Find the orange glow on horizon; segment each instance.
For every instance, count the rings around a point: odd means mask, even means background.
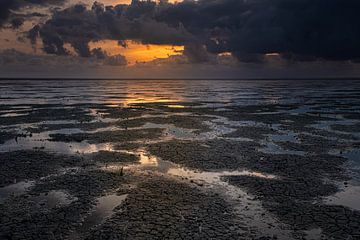
[[[170,108],[183,108],[181,102],[185,101],[184,96],[177,90],[184,89],[188,83],[187,81],[180,81],[182,80],[168,82],[159,80],[160,81],[154,80],[150,81],[146,80],[127,80],[123,82],[125,91],[124,92],[122,88],[120,94],[118,95],[125,94],[125,97],[115,98],[105,102],[113,107],[120,107],[118,106],[130,107],[137,104],[152,103],[157,103],[162,104]],[[116,90],[118,86],[115,82],[107,82],[104,86],[109,92],[113,94]],[[162,93],[160,96],[158,93],[160,88]]]
[[[90,49],[100,48],[105,51],[108,55],[112,56],[120,54],[126,57],[127,61],[128,61],[128,65],[133,65],[139,62],[148,62],[160,58],[166,58],[172,55],[177,55],[181,54],[184,49],[184,46],[160,45],[146,45],[132,41],[126,41],[127,47],[123,47],[118,44],[118,41],[114,40],[102,40],[104,41],[90,42],[89,45]]]
[[[265,56],[270,56],[268,57],[273,56],[278,56],[281,54],[277,53],[266,53]]]

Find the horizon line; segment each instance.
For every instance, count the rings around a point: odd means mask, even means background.
[[[75,78],[69,77],[0,77],[0,81],[9,80],[39,80],[37,81],[46,80],[360,80],[360,76],[358,77],[313,77],[315,78],[307,77],[296,77],[292,78],[288,77],[278,78],[101,78],[103,77],[98,78],[74,77]]]

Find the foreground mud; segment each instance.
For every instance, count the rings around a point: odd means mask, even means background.
[[[127,82],[128,96],[121,95],[125,88],[122,82],[110,82],[110,89],[98,89],[93,82],[82,83],[81,88],[85,97],[76,97],[72,91],[81,87],[74,83],[62,89],[63,98],[54,98],[59,89],[45,88],[40,96],[21,98],[15,87],[8,91],[19,98],[3,97],[0,108],[0,239],[360,239],[360,128],[360,84],[353,81],[351,91],[340,84],[333,88],[324,83],[321,88],[310,85],[293,85],[288,82],[271,83],[271,87],[263,87],[257,83],[225,82],[222,88],[211,82],[198,82],[187,88],[174,82],[159,82],[157,87],[149,90],[146,82]],[[97,92],[93,100],[88,97],[90,92]],[[42,104],[37,102],[39,98],[48,100]],[[213,86],[204,92],[203,86]],[[4,84],[3,89],[12,86]],[[159,93],[159,87],[166,92]]]

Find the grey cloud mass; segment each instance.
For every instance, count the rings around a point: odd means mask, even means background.
[[[169,3],[165,0],[158,2],[133,0],[130,5],[122,4],[115,6],[105,6],[97,1],[90,8],[80,4],[74,5],[68,8],[55,10],[49,20],[36,26],[28,32],[28,36],[33,44],[38,37],[42,40],[45,53],[60,55],[70,55],[65,45],[69,43],[80,57],[101,57],[101,49],[89,50],[88,42],[109,39],[118,41],[120,45],[124,45],[126,40],[133,40],[146,44],[159,44],[184,45],[185,49],[183,53],[192,62],[202,62],[211,61],[212,56],[221,53],[229,52],[241,62],[263,62],[266,53],[279,53],[282,58],[291,61],[310,61],[319,60],[358,61],[360,57],[360,47],[358,43],[360,39],[360,1],[356,0],[223,0],[201,0],[197,1],[189,0],[175,4]],[[46,6],[63,3],[65,0],[0,0],[0,27],[6,20],[15,28],[21,26],[26,16],[16,16],[13,11],[27,5]]]
[[[262,54],[277,52],[287,58],[309,60],[319,58],[329,60],[357,60],[360,56],[360,47],[358,43],[360,36],[360,16],[358,12],[360,8],[360,1],[354,0],[291,0],[250,0],[246,1],[230,0],[201,0],[197,2],[184,2],[161,11],[156,17],[159,21],[166,22],[174,26],[180,23],[188,30],[198,36],[207,47],[208,51],[216,53],[231,52],[241,60],[250,61],[261,58]]]
[[[74,56],[66,56],[46,55],[42,55],[23,53],[18,51],[14,49],[9,49],[0,52],[0,66],[6,67],[7,66],[30,66],[42,68],[46,66],[47,67],[55,68],[60,67],[66,67],[77,68],[81,66],[86,67],[114,66],[125,66],[127,62],[124,56],[120,55],[109,56],[104,52],[100,49],[93,49],[94,58],[81,58]]]
[[[34,6],[32,7],[57,6],[61,5],[67,0],[0,0],[0,27],[2,27],[6,21],[10,21],[8,22],[15,28],[16,28],[22,25],[24,21],[31,17],[44,15],[36,12],[25,14],[14,13],[14,11],[18,11],[19,10],[23,7],[29,7]]]
[[[91,41],[110,39],[121,41],[131,39],[147,44],[162,44],[185,45],[185,53],[194,61],[204,62],[207,58],[206,52],[216,54],[230,51],[238,60],[247,62],[262,61],[265,53],[280,53],[283,58],[297,61],[322,60],[350,60],[357,61],[360,57],[360,46],[358,42],[360,38],[360,1],[354,0],[215,0],[186,1],[173,5],[162,0],[159,5],[154,2],[134,0],[130,5],[105,6],[95,2],[91,9],[78,5],[55,13],[51,19],[38,28],[39,35],[42,39],[47,53],[66,55],[65,43],[70,43],[80,56],[87,57],[92,55],[87,44]],[[30,34],[32,39],[38,35]]]
[[[106,39],[117,40],[121,45],[124,40],[132,39],[147,44],[167,44],[182,45],[197,41],[197,38],[188,32],[181,26],[176,27],[170,26],[165,22],[157,21],[154,17],[156,13],[161,7],[152,2],[134,2],[130,5],[119,5],[115,7],[105,7],[102,4],[95,2],[91,9],[87,9],[82,5],[76,5],[64,10],[56,12],[51,19],[41,26],[36,26],[30,31],[29,36],[33,43],[36,37],[40,36],[43,42],[45,52],[53,54],[64,55],[68,54],[67,50],[63,47],[65,43],[70,43],[79,55],[83,57],[89,57],[93,55],[88,46],[89,41],[97,41]]]

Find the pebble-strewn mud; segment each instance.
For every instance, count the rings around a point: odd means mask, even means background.
[[[103,81],[68,82],[60,84],[39,81],[20,84],[0,81],[0,239],[260,239],[360,239],[360,160],[360,81],[350,81],[346,84],[334,81],[331,85],[326,82],[256,81],[157,81]]]

